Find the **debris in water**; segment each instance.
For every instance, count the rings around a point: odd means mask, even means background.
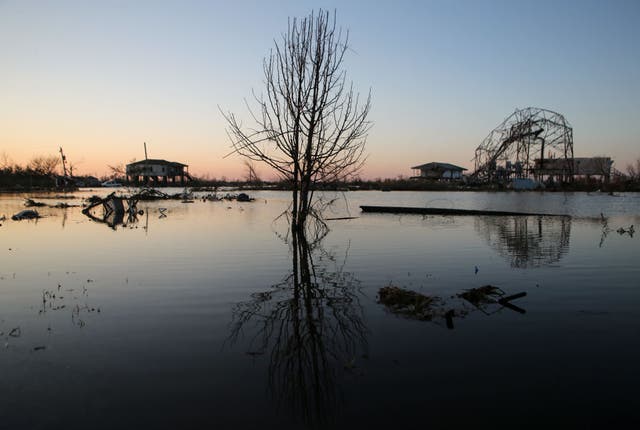
[[[65,202],[61,202],[49,207],[63,209],[75,207],[79,207],[79,205],[75,205],[69,204]]]
[[[495,286],[487,285],[477,288],[466,290],[459,294],[450,297],[452,301],[433,296],[428,296],[409,290],[390,285],[380,289],[378,303],[382,304],[393,313],[412,319],[435,322],[442,319],[448,329],[454,329],[454,319],[466,317],[471,310],[465,302],[471,303],[476,309],[488,315],[498,312],[505,308],[523,314],[527,312],[510,302],[527,295],[526,291],[507,296],[503,290]],[[486,310],[490,305],[495,305],[492,311]]]
[[[617,231],[616,232],[621,235],[627,234],[631,237],[633,237],[633,235],[635,232],[634,225],[631,225],[630,227],[626,229],[621,227],[617,229]]]
[[[251,197],[246,194],[247,193],[231,194],[228,193],[222,196],[218,196],[217,192],[215,193],[206,195],[201,199],[204,201],[224,201],[222,200],[230,201],[235,200],[239,202],[252,202],[256,199]]]
[[[46,346],[36,346],[32,349],[35,351],[45,350],[46,348]]]
[[[27,219],[34,219],[41,218],[41,217],[37,211],[33,210],[23,210],[12,216],[12,220],[16,220],[17,221]]]
[[[451,309],[445,313],[445,315],[446,325],[448,329],[454,329],[453,319],[455,315],[455,310]]]
[[[254,200],[254,199],[249,197],[247,194],[243,193],[239,193],[236,199],[239,202],[249,202]]]
[[[26,198],[24,204],[25,207],[41,207],[46,206],[46,204],[41,202],[38,202],[28,198]]]
[[[469,289],[462,293],[457,295],[457,296],[466,300],[475,306],[478,307],[483,304],[488,304],[497,303],[497,300],[493,297],[502,297],[505,293],[500,288],[489,285],[487,285],[482,287]]]
[[[9,332],[9,336],[14,337],[20,337],[21,335],[21,331],[20,327],[15,327]]]
[[[514,311],[523,314],[527,312],[523,309],[509,302],[518,298],[524,297],[527,295],[525,291],[520,293],[509,296],[500,298],[497,303]]]
[[[399,315],[412,319],[425,320],[430,321],[436,316],[440,315],[440,309],[435,309],[433,306],[439,301],[439,297],[431,297],[412,291],[390,285],[380,289],[378,294],[379,298],[378,302],[382,304],[393,313]]]

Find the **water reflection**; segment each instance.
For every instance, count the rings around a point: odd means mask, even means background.
[[[367,349],[366,333],[360,301],[359,282],[351,273],[343,271],[346,258],[341,262],[317,245],[311,246],[303,235],[297,234],[291,239],[292,263],[291,270],[282,281],[264,292],[253,294],[251,300],[237,304],[234,309],[230,343],[236,343],[245,331],[250,332],[247,354],[254,356],[265,355],[269,357],[268,372],[269,392],[279,405],[288,407],[295,417],[310,426],[323,426],[333,421],[339,404],[337,379],[340,373],[355,370],[355,358]]]
[[[523,268],[535,268],[558,262],[568,252],[571,229],[571,217],[525,216],[503,217],[482,216],[475,218],[475,229],[497,253],[510,263],[512,267]]]

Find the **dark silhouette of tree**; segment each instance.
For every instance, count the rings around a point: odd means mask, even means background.
[[[48,176],[54,174],[58,165],[60,162],[59,156],[36,156],[31,159],[27,166],[28,169],[37,174],[42,175]]]
[[[632,182],[636,182],[640,181],[640,158],[635,161],[635,164],[628,164],[626,170],[627,171],[627,175]]]
[[[10,172],[12,169],[12,163],[11,159],[7,153],[3,151],[0,155],[0,171],[5,172]]]
[[[295,19],[289,21],[288,29],[263,63],[266,91],[265,95],[254,95],[255,108],[247,106],[255,124],[252,128],[244,127],[232,112],[223,114],[228,124],[228,131],[234,152],[255,161],[265,162],[292,186],[291,222],[292,230],[304,230],[309,215],[321,220],[321,205],[314,204],[315,183],[342,181],[354,176],[363,165],[366,137],[371,125],[367,119],[371,103],[371,93],[362,101],[351,83],[347,83],[343,62],[348,49],[348,33],[337,28],[335,14],[331,19],[328,12],[320,10],[300,20]]]

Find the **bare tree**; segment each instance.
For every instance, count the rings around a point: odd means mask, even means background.
[[[126,174],[126,169],[123,163],[120,163],[116,165],[107,165],[108,169],[109,167],[110,174],[109,176],[113,179],[120,178],[124,177]]]
[[[27,168],[37,174],[44,175],[51,175],[55,173],[57,167],[60,162],[59,156],[51,155],[49,156],[36,156],[31,159],[27,166]]]
[[[627,170],[627,174],[630,180],[635,182],[636,181],[640,181],[640,158],[639,158],[635,161],[635,165],[631,164],[628,164],[626,170]]]
[[[313,192],[317,183],[344,180],[356,174],[363,165],[366,137],[371,125],[367,119],[371,103],[371,93],[362,101],[351,83],[347,83],[343,63],[348,47],[348,33],[336,27],[335,13],[331,19],[328,12],[321,10],[300,20],[291,18],[286,32],[263,61],[266,95],[253,95],[257,108],[247,105],[256,127],[246,129],[232,112],[223,114],[228,124],[228,133],[232,141],[233,151],[252,160],[266,163],[292,185],[291,221],[293,230],[304,230],[309,215],[321,220],[321,211],[314,204]]]
[[[11,159],[8,154],[4,151],[0,154],[0,171],[10,171],[12,166],[12,162]]]

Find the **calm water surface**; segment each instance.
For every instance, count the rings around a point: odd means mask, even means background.
[[[354,192],[323,196],[336,200],[327,217],[359,216],[355,219],[328,221],[332,232],[303,259],[293,257],[285,220],[274,220],[288,206],[288,192],[254,192],[255,202],[139,202],[143,215],[115,228],[88,219],[79,208],[38,208],[44,219],[16,222],[9,217],[23,208],[23,195],[0,195],[0,244],[0,428],[184,428],[203,422],[210,428],[349,428],[416,425],[437,428],[471,425],[518,428],[532,426],[593,428],[625,419],[638,421],[640,374],[640,244],[638,236],[616,230],[640,227],[640,194],[520,193]],[[564,217],[436,217],[360,214],[359,204],[493,209],[569,215]],[[389,284],[438,298],[430,322],[398,316],[378,302],[378,291]],[[506,307],[496,303],[474,304],[457,295],[486,284],[500,288],[505,296],[526,293]],[[300,290],[292,276],[296,268],[311,272],[311,286]],[[37,200],[53,205],[63,200],[51,195],[35,194]],[[95,192],[87,190],[64,202],[75,204]]]

